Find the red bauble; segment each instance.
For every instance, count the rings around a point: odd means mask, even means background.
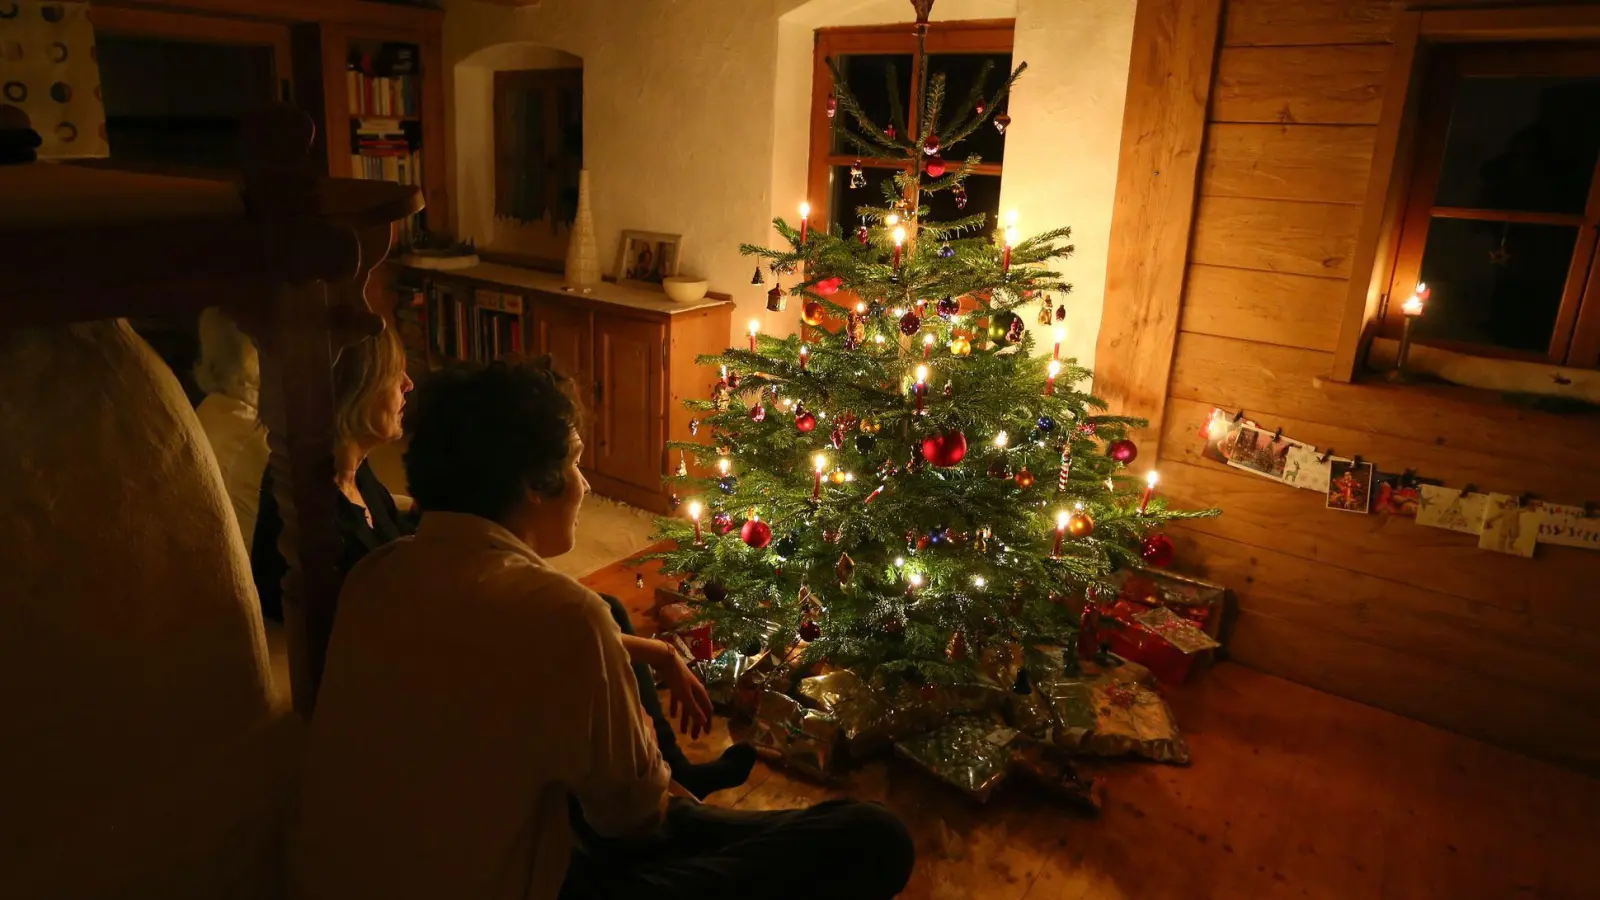
[[[921,321],[915,311],[907,311],[899,322],[899,330],[904,334],[908,336],[916,334],[921,328]]]
[[[1137,457],[1138,451],[1135,443],[1127,438],[1113,442],[1107,449],[1107,455],[1113,460],[1124,465],[1131,464]]]
[[[941,145],[940,139],[937,134],[931,134],[924,139],[923,146],[924,153],[928,155],[933,155],[938,153]]]
[[[771,542],[772,536],[771,528],[766,523],[756,519],[750,519],[745,522],[740,531],[740,537],[749,546],[756,549],[763,549]]]
[[[1141,556],[1146,564],[1159,568],[1165,568],[1173,562],[1175,549],[1171,539],[1163,534],[1157,533],[1146,536],[1141,546]]]
[[[819,280],[813,287],[813,290],[818,294],[824,296],[830,296],[838,292],[842,286],[842,278],[838,277],[830,277]]]
[[[925,170],[927,175],[931,178],[940,178],[946,173],[946,163],[941,157],[933,156],[927,159],[925,163]]]
[[[959,464],[967,452],[967,441],[964,434],[960,430],[950,429],[937,432],[926,437],[922,443],[922,457],[937,467],[950,467]]]
[[[810,432],[815,429],[817,422],[816,418],[812,413],[808,412],[802,412],[796,416],[795,421],[797,429],[801,432]]]
[[[817,640],[821,635],[821,628],[815,621],[807,619],[799,627],[799,636],[804,640],[809,642]]]
[[[827,313],[822,303],[812,300],[807,300],[803,306],[803,321],[807,324],[815,327],[820,326],[825,322]]]
[[[718,533],[724,535],[730,532],[733,527],[733,520],[730,514],[724,511],[714,514],[712,521],[713,527],[717,529]]]

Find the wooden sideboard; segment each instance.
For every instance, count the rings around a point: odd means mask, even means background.
[[[690,434],[691,412],[683,407],[683,400],[708,398],[718,373],[695,362],[700,355],[722,352],[728,345],[733,303],[710,298],[690,304],[677,303],[657,292],[603,283],[586,294],[565,290],[559,275],[486,262],[466,269],[442,272],[393,265],[397,280],[409,284],[424,282],[434,288],[508,295],[521,298],[521,347],[526,354],[550,354],[558,368],[579,383],[587,402],[582,468],[597,494],[660,513],[669,512],[669,492],[662,479],[677,468],[678,459],[667,452],[667,441],[704,440]],[[431,364],[447,362],[451,355],[428,349]]]

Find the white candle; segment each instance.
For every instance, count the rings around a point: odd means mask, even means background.
[[[1402,304],[1402,313],[1408,317],[1417,317],[1423,313],[1425,303],[1430,293],[1425,284],[1419,282],[1412,296]]]

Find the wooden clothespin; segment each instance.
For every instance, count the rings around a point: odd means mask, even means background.
[[[1473,483],[1468,483],[1462,489],[1460,494],[1464,495],[1478,492],[1477,491],[1477,486]]]
[[[1318,459],[1319,463],[1325,464],[1328,463],[1333,452],[1332,448],[1327,448]]]
[[[1275,432],[1272,442],[1275,444],[1281,442],[1282,436],[1282,429],[1280,426]]]
[[[1241,422],[1245,415],[1245,411],[1241,408],[1234,417],[1233,420],[1236,423]]]

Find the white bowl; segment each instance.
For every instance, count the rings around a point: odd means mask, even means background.
[[[672,300],[683,303],[692,303],[704,298],[708,290],[708,282],[703,279],[691,276],[669,276],[664,279],[663,286],[665,292]]]

